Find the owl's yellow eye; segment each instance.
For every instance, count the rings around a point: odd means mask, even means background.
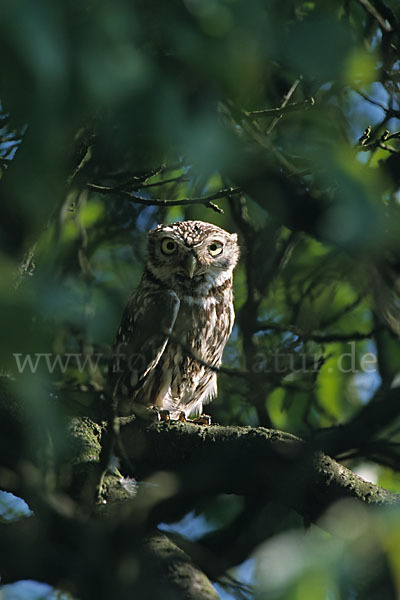
[[[209,245],[208,250],[211,256],[215,257],[222,253],[223,249],[223,245],[221,242],[215,241]]]
[[[164,238],[161,243],[161,250],[164,254],[169,255],[173,254],[176,250],[177,246],[176,242],[170,238]]]

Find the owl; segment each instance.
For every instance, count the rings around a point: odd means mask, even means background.
[[[184,221],[165,225],[159,225],[148,233],[147,261],[139,286],[127,304],[113,347],[113,359],[110,376],[113,393],[124,399],[123,404],[127,407],[139,404],[156,407],[174,419],[202,413],[203,404],[209,402],[217,393],[216,369],[221,363],[224,348],[232,330],[234,318],[232,283],[233,271],[239,259],[238,237],[210,223],[199,221]]]

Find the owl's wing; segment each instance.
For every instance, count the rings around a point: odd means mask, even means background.
[[[125,392],[130,393],[146,377],[147,373],[155,367],[161,358],[173,329],[178,313],[180,305],[180,301],[174,291],[165,289],[145,295],[140,294],[133,297],[125,309],[120,327],[114,343],[114,351],[110,379],[113,389],[127,386]]]

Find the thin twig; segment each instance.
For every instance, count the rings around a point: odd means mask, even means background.
[[[280,164],[287,174],[291,174],[294,176],[298,176],[298,169],[285,157],[281,151],[272,144],[268,137],[268,135],[276,124],[283,116],[275,117],[266,132],[262,129],[257,121],[249,117],[246,112],[230,103],[222,106],[224,112],[229,114],[233,122],[239,125],[243,131],[259,144],[263,148],[272,153],[273,155]],[[293,88],[295,84],[291,87]]]
[[[290,99],[293,95],[299,85],[301,81],[301,77],[298,77],[294,82],[284,97],[280,107],[281,109],[285,108],[288,104]],[[268,136],[272,131],[282,117],[282,113],[274,118],[272,122],[264,133]]]
[[[386,132],[379,139],[368,142],[368,137],[364,136],[365,132],[358,142],[357,149],[361,151],[369,151],[378,148],[388,151],[391,153],[396,154],[400,152],[391,146],[386,144],[386,142],[392,139],[400,139],[400,131],[390,134],[387,129]]]
[[[380,108],[385,112],[386,112],[390,109],[381,103],[375,100],[359,89],[356,89],[356,92],[365,100],[371,104]]]
[[[189,176],[183,175],[179,175],[181,176],[174,177],[156,182],[151,183],[142,185],[139,189],[146,189],[152,187],[161,186],[168,183],[177,182],[186,182],[190,180]]]
[[[106,186],[96,185],[98,184],[88,183],[87,187],[92,190],[104,194],[115,194],[121,196],[123,196],[134,203],[149,206],[160,206],[164,207],[175,206],[203,205],[219,213],[225,212],[217,205],[213,201],[220,198],[229,197],[233,195],[242,193],[240,188],[227,188],[206,196],[195,198],[186,198],[178,200],[162,199],[148,199],[126,191]]]
[[[265,117],[278,117],[286,113],[292,112],[304,109],[307,109],[315,105],[315,101],[313,97],[307,99],[302,102],[298,102],[285,105],[283,104],[279,107],[274,108],[270,109],[251,111],[246,113],[248,117],[252,118]]]
[[[399,152],[399,151],[394,149],[393,147],[389,146],[388,145],[381,142],[378,142],[376,146],[393,154],[398,154]]]
[[[349,341],[360,341],[371,338],[375,334],[376,330],[372,330],[366,333],[355,332],[350,334],[319,334],[302,331],[300,328],[290,325],[284,325],[273,322],[266,322],[259,325],[258,331],[266,331],[273,330],[283,332],[290,332],[299,337],[305,340],[309,340],[321,343],[346,342]]]
[[[392,27],[382,16],[372,4],[367,0],[357,0],[371,16],[377,21],[379,25],[384,31],[388,33],[392,31]]]
[[[123,191],[127,192],[128,190],[125,188],[131,188],[135,191],[144,187],[147,185],[141,185],[142,183],[146,184],[147,180],[164,172],[167,168],[164,163],[158,167],[148,172],[141,175],[130,175],[126,180],[112,188],[115,193],[118,192]]]
[[[397,132],[396,132],[387,136],[385,139],[386,139],[386,141],[391,139],[400,138],[400,131],[399,131]]]

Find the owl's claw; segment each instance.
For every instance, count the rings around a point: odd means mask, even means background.
[[[162,409],[156,406],[152,405],[152,406],[147,407],[148,411],[152,414],[155,421],[162,422],[166,422],[171,420],[170,418],[170,414],[169,410],[166,409]]]
[[[169,410],[165,409],[158,409],[158,415],[159,421],[164,421],[166,422],[171,420]]]
[[[196,424],[203,425],[211,425],[211,417],[208,415],[203,414],[196,418],[192,419],[187,419],[185,414],[182,410],[178,415],[177,419],[178,421],[183,422]]]
[[[182,411],[178,414],[176,418],[171,419],[170,412],[169,410],[160,408],[155,406],[150,406],[149,408],[152,413],[156,416],[156,420],[160,422],[167,422],[172,421],[177,422],[190,423],[202,425],[211,425],[212,420],[210,416],[203,414],[196,418],[192,419],[187,419],[184,411]]]
[[[198,417],[193,419],[191,419],[188,421],[195,424],[204,425],[211,425],[212,421],[211,416],[203,414]]]

